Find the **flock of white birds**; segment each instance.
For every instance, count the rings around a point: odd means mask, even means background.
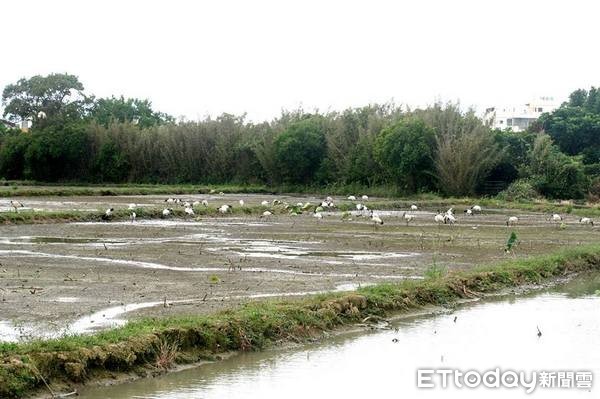
[[[166,206],[162,211],[162,217],[171,217],[174,213],[173,206],[181,206],[186,216],[195,216],[194,208],[203,207],[208,209],[209,203],[207,199],[200,201],[183,200],[179,198],[170,197],[164,200]],[[384,221],[378,212],[371,209],[367,206],[369,199],[367,195],[360,196],[360,202],[355,195],[350,195],[346,199],[354,203],[356,211],[353,215],[359,217],[368,216],[375,225],[383,225]],[[289,215],[296,216],[312,208],[311,202],[291,204],[274,198],[273,201],[262,200],[261,206],[268,208],[280,206],[289,211]],[[312,215],[319,220],[324,218],[323,212],[335,210],[336,205],[332,196],[328,196],[315,206]],[[457,218],[452,207],[445,212],[437,211],[433,218],[434,222],[439,225],[444,224],[453,225],[457,222]],[[402,216],[407,225],[417,219],[418,205],[412,204],[408,210],[403,212]],[[469,217],[483,213],[483,208],[479,205],[474,205],[464,210],[465,216]],[[135,222],[137,217],[136,210],[142,207],[131,202],[128,206],[131,222]],[[227,214],[232,212],[233,206],[229,204],[222,204],[216,208],[219,213]],[[562,225],[563,217],[556,213],[549,216],[548,221]],[[519,222],[519,217],[510,215],[505,222],[507,226],[516,226]],[[108,221],[113,217],[115,210],[112,206],[106,210],[102,217],[103,220]],[[21,202],[12,199],[9,204],[16,212],[25,205]],[[579,224],[594,226],[594,221],[588,217],[580,217]],[[273,215],[272,210],[266,209],[261,214],[261,218],[267,218]],[[238,202],[240,207],[245,207],[245,201],[241,198]]]

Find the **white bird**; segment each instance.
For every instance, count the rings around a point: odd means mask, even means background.
[[[332,201],[333,203],[333,198],[331,196],[327,196],[326,199],[326,201],[331,203]]]
[[[403,216],[407,224],[408,225],[415,217],[414,215],[404,212],[404,214]]]
[[[245,204],[243,199],[240,199],[239,201],[239,205],[243,207],[244,205]]]
[[[184,204],[185,209],[186,208],[190,208],[192,206],[191,203],[186,201]]]
[[[269,211],[264,211],[262,214],[263,217],[268,217],[272,215],[273,214]]]
[[[453,215],[454,213],[454,212],[453,208],[449,208],[446,212],[446,215]]]
[[[230,205],[225,204],[218,208],[219,213],[225,214],[228,213],[231,207],[230,206]]]
[[[135,222],[137,216],[135,212],[132,212],[130,216],[130,219],[132,223]]]
[[[464,211],[467,216],[472,216],[473,214],[473,213],[472,209],[467,209]]]
[[[379,215],[373,212],[371,212],[371,221],[375,223],[377,225],[382,225],[384,224],[383,220],[379,217]]]
[[[359,203],[357,203],[356,206],[357,211],[361,211],[364,210],[365,206],[363,204]]]
[[[201,204],[200,201],[194,201],[192,204],[193,207],[196,207],[200,205]]]
[[[114,208],[110,208],[105,211],[105,216],[110,217],[111,217],[114,211]]]
[[[482,207],[478,205],[473,205],[475,206],[471,206],[473,207],[471,208],[473,212],[482,212]]]
[[[202,205],[206,207],[208,207],[208,202],[206,199],[202,201]]]
[[[444,223],[445,221],[445,216],[440,213],[439,213],[434,216],[434,221],[439,224]]]
[[[353,195],[349,195],[347,199],[351,201],[356,201],[356,197]]]
[[[131,210],[132,210],[137,208],[137,205],[133,203],[132,203],[128,205],[128,209]]]
[[[23,204],[17,201],[11,200],[10,203],[11,207],[15,209],[15,212],[18,212],[18,208],[20,208],[24,207]]]
[[[519,221],[518,217],[514,216],[510,216],[506,222],[506,225],[509,226],[515,226]]]
[[[221,191],[220,193],[219,191],[219,195],[224,195],[225,193]]]
[[[269,206],[269,202],[265,200],[261,202],[261,205],[264,206]]]
[[[456,223],[456,218],[451,214],[446,214],[444,217],[444,223],[446,224],[450,224],[452,225]]]
[[[169,216],[171,213],[171,209],[169,208],[170,209],[165,208],[164,210],[163,208],[162,215],[165,217]]]
[[[361,199],[365,201],[366,201],[370,198],[366,195],[362,195]]]
[[[594,223],[592,219],[588,217],[583,217],[578,221],[582,224],[591,224],[591,226],[594,226]]]
[[[410,208],[411,208],[412,212],[413,211],[419,210],[418,209],[417,205],[413,204],[412,204]]]
[[[554,222],[561,222],[563,220],[561,216],[558,214],[554,214],[551,216],[551,220]]]
[[[40,111],[37,113],[37,117],[40,119],[45,119],[47,116],[45,112],[44,111]]]
[[[313,216],[318,219],[321,220],[323,217],[322,213],[320,212],[315,212]]]
[[[299,202],[295,204],[297,205],[295,206],[299,207],[303,207],[305,205],[301,202]]]
[[[186,214],[191,216],[195,214],[193,209],[190,207],[185,207],[184,211]]]
[[[174,203],[177,201],[173,198],[169,198],[165,200],[165,202],[170,203]]]

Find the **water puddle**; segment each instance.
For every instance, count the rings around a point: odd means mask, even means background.
[[[65,255],[31,251],[25,250],[0,250],[0,255],[16,257],[23,257],[27,258],[32,257],[62,259],[71,259],[75,260],[105,263],[151,269],[176,271],[185,272],[212,272],[218,271],[227,272],[233,269],[226,267],[188,267],[170,266],[152,262],[107,258],[72,255]],[[322,273],[262,267],[245,267],[235,272],[271,273],[295,275],[323,277],[337,277],[348,278],[359,277],[359,274],[345,273]],[[381,275],[361,274],[364,276],[381,279],[401,279],[412,278],[411,276],[395,275]]]

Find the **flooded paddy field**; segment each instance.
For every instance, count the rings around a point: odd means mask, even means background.
[[[402,211],[379,211],[384,226],[375,226],[366,215],[355,213],[343,221],[341,212],[324,212],[320,221],[308,213],[296,216],[279,215],[266,218],[255,216],[236,216],[206,217],[192,220],[174,219],[139,220],[135,222],[70,223],[6,225],[0,226],[0,340],[12,341],[71,333],[83,333],[122,324],[129,319],[144,316],[178,315],[208,313],[252,300],[280,297],[293,297],[326,291],[350,290],[362,285],[422,278],[426,270],[434,265],[451,269],[465,269],[509,258],[543,254],[562,247],[600,242],[600,229],[587,225],[580,225],[576,216],[564,215],[563,226],[549,222],[546,214],[486,208],[483,213],[471,217],[463,216],[462,208],[456,208],[458,220],[457,225],[437,225],[433,219],[436,209],[423,208],[413,212],[415,219],[407,226]],[[124,197],[21,198],[22,202],[43,209],[103,209],[110,206],[125,207],[130,203],[153,206],[164,204],[165,196]],[[242,199],[249,205],[277,199],[292,202],[320,201],[315,197],[294,197],[240,194],[218,196],[198,195],[199,200],[207,198],[215,207]],[[519,242],[512,254],[506,254],[503,248],[512,230],[517,233]],[[504,222],[511,215],[519,216],[519,225],[508,228]],[[192,200],[196,196],[181,196]]]

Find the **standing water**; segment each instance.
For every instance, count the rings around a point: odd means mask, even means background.
[[[169,399],[198,398],[258,398],[262,399],[301,398],[381,398],[385,397],[424,398],[506,398],[521,397],[548,398],[597,397],[600,360],[600,275],[583,275],[562,286],[531,295],[505,297],[487,301],[462,305],[454,313],[400,320],[394,324],[397,329],[347,335],[328,340],[322,344],[241,354],[226,360],[152,379],[108,387],[92,388],[80,392],[83,399],[151,398]],[[537,372],[537,388],[529,395],[524,387],[508,388],[457,388],[451,381],[444,390],[439,375],[433,378],[436,388],[417,388],[417,372],[418,368],[485,372],[498,368],[503,372],[511,370],[524,373],[529,382],[533,372]],[[543,388],[543,371],[557,374],[548,374],[555,386],[572,381],[573,388]],[[586,371],[592,371],[592,388],[586,388],[586,381],[577,383],[575,375],[584,377]],[[560,379],[558,373],[563,371],[576,373]]]

